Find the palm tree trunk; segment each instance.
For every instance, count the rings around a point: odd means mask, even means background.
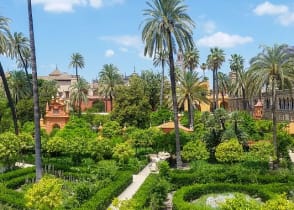
[[[16,135],[18,135],[19,131],[17,122],[17,118],[15,106],[10,92],[6,77],[1,63],[0,61],[0,75],[2,79],[3,85],[8,101],[9,107],[10,107],[13,120],[15,132]]]
[[[274,154],[277,159],[277,161],[279,160],[278,155],[280,154],[278,154],[277,137],[277,128],[276,111],[276,95],[275,82],[275,78],[273,78],[272,81],[272,99],[273,103],[272,108],[272,115],[273,119],[272,117],[273,127],[273,140],[274,150]]]
[[[75,69],[76,73],[76,78],[78,83],[79,78],[78,77],[78,69],[76,65]]]
[[[218,99],[219,95],[218,97],[219,93],[218,84],[218,71],[216,68],[215,72],[216,76],[215,80],[216,79],[215,89],[216,93],[215,91],[216,97],[216,105],[215,103],[216,107],[215,105],[216,109],[219,108],[218,101],[219,103]]]
[[[32,13],[31,0],[27,0],[28,4],[29,27],[30,39],[31,54],[32,72],[33,92],[34,117],[35,131],[35,155],[36,175],[36,181],[38,182],[42,177],[42,169],[41,150],[41,138],[40,127],[39,98],[38,94],[37,75],[36,57],[35,50],[34,32],[33,25],[33,20]]]
[[[113,108],[113,104],[111,103],[113,103],[113,99],[111,93],[110,96],[110,110],[111,112]]]
[[[212,90],[213,94],[213,105],[212,110],[213,112],[216,108],[216,104],[215,93],[215,87],[216,81],[215,70],[213,70],[213,92]]]
[[[244,111],[247,110],[247,104],[245,90],[242,86],[242,93],[243,105],[243,109]]]
[[[178,118],[178,110],[176,92],[176,88],[175,71],[173,55],[173,47],[171,41],[171,33],[168,29],[167,33],[168,35],[168,42],[169,56],[170,70],[170,74],[171,88],[173,105],[174,117],[175,136],[176,146],[176,160],[177,168],[181,168],[182,167],[181,150],[180,142]]]
[[[190,129],[194,129],[194,114],[193,103],[192,105],[193,101],[192,103],[191,98],[190,96],[188,99],[188,104],[189,120],[189,125]]]
[[[164,83],[164,61],[162,61],[162,73],[161,82],[160,97],[160,107],[162,107],[163,101],[163,97]]]

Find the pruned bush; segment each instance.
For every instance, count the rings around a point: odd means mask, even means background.
[[[243,149],[241,144],[239,143],[237,139],[231,139],[231,140],[220,143],[216,148],[215,156],[217,160],[218,161],[222,163],[230,163],[237,162],[242,160],[243,153]]]
[[[207,160],[209,157],[209,152],[207,151],[205,143],[199,140],[197,141],[191,141],[186,144],[183,148],[182,155],[183,159],[188,160],[186,161],[201,160]]]

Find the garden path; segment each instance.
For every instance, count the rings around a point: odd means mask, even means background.
[[[294,152],[290,150],[289,151],[289,156],[292,163],[294,163]]]
[[[149,163],[147,166],[136,175],[133,175],[133,181],[118,197],[119,200],[127,200],[132,198],[133,196],[137,191],[151,172],[152,163]],[[110,206],[109,209],[115,209],[114,207]]]

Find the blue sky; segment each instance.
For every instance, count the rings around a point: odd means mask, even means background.
[[[146,7],[146,0],[32,0],[37,57],[38,75],[47,75],[57,66],[63,72],[74,74],[74,70],[68,67],[71,54],[75,52],[81,53],[85,59],[85,68],[79,71],[80,75],[89,81],[96,78],[103,65],[111,63],[118,67],[121,73],[129,75],[135,70],[139,72],[146,69],[161,70],[153,67],[151,59],[143,56],[143,50],[144,46],[141,40],[141,30],[140,25],[144,19],[142,12]],[[294,2],[289,0],[262,1],[258,0],[253,1],[245,0],[186,0],[185,2],[188,6],[188,13],[196,24],[193,37],[200,52],[200,63],[205,62],[210,48],[217,46],[225,50],[226,60],[220,71],[228,73],[229,69],[228,61],[231,54],[236,53],[242,55],[246,60],[247,68],[249,59],[260,52],[260,45],[286,44],[293,45],[294,27]],[[28,36],[27,0],[1,0],[0,5],[0,15],[12,19],[10,26],[12,32],[21,32]],[[15,61],[2,57],[1,61],[5,70],[12,70],[16,69]],[[210,71],[205,74],[211,76]]]

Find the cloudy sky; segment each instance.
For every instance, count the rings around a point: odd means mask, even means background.
[[[143,56],[143,50],[144,46],[141,40],[141,24],[144,19],[142,12],[146,7],[146,0],[32,0],[37,55],[38,75],[47,75],[57,66],[62,71],[73,75],[75,71],[68,66],[71,54],[77,51],[84,56],[86,67],[80,71],[81,76],[89,81],[96,78],[103,65],[112,63],[117,66],[122,74],[130,74],[135,70],[139,72],[146,69],[160,70],[153,67],[152,60]],[[193,37],[201,55],[200,63],[205,62],[210,48],[217,46],[225,50],[227,61],[232,53],[241,54],[247,61],[260,52],[260,45],[286,44],[293,45],[294,29],[294,2],[289,0],[262,1],[258,0],[253,1],[235,0],[186,0],[184,3],[188,5],[188,13],[196,23]],[[0,15],[11,19],[11,32],[21,32],[28,36],[28,24],[26,0],[1,0],[0,5]],[[0,58],[5,70],[12,70],[16,68],[15,61],[1,57]],[[229,72],[228,61],[222,67],[221,72]]]

